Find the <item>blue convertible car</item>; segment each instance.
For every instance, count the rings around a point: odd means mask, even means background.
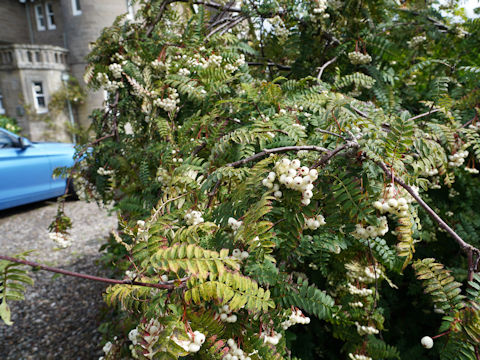
[[[52,174],[54,169],[58,167],[72,166],[74,162],[73,157],[75,151],[73,145],[64,143],[31,142],[27,139],[14,134],[0,127],[0,210],[47,199],[63,195],[66,191],[67,181],[63,178],[53,178]]]

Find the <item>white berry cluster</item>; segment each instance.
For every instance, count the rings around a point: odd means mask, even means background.
[[[299,309],[297,309],[291,313],[288,319],[281,323],[282,329],[286,330],[290,327],[297,324],[309,324],[310,322],[310,318],[303,315],[302,311]]]
[[[242,66],[246,63],[245,58],[245,57],[242,53],[239,58],[232,64],[226,64],[224,67],[226,71],[230,72],[234,72],[239,69],[238,68]]]
[[[469,129],[474,130],[480,130],[480,121],[475,122],[477,123],[473,123],[468,126]]]
[[[279,38],[283,40],[287,38],[289,35],[289,31],[286,27],[284,22],[283,21],[280,16],[279,17],[278,15],[273,18],[269,19],[269,21],[272,25],[274,30],[274,32],[277,36]]]
[[[52,232],[54,233],[49,233],[49,238],[55,242],[60,248],[66,248],[72,245],[72,240],[67,234],[59,232]]]
[[[467,167],[465,167],[465,171],[467,171],[469,173],[474,174],[478,174],[479,172],[479,170],[475,168]]]
[[[372,360],[372,358],[368,356],[360,354],[355,354],[349,353],[348,355],[351,360]]]
[[[136,327],[129,332],[128,337],[130,341],[131,341],[133,345],[137,345],[139,341],[138,340],[139,334],[138,327]]]
[[[422,338],[421,341],[422,346],[427,349],[431,349],[432,348],[434,343],[432,338],[428,336],[426,336]]]
[[[167,112],[175,112],[178,108],[177,106],[180,101],[179,96],[177,90],[173,88],[169,88],[169,93],[168,97],[164,98],[165,99],[158,98],[153,101],[153,105],[157,106],[163,109]]]
[[[371,56],[367,54],[364,54],[359,51],[348,52],[348,57],[350,61],[353,65],[358,65],[367,64],[371,62],[372,60]]]
[[[108,354],[111,350],[113,345],[110,341],[108,342],[104,345],[102,349],[105,354],[108,355]]]
[[[114,64],[109,65],[109,69],[111,72],[114,78],[118,79],[122,77],[122,73],[123,69],[121,65],[117,63],[112,63]]]
[[[266,187],[270,189],[273,189],[274,195],[277,199],[280,199],[282,196],[283,195],[281,191],[280,192],[280,187],[278,184],[274,184],[273,181],[275,181],[276,175],[276,173],[274,172],[270,172],[266,178],[262,180],[262,184]]]
[[[185,214],[184,219],[189,226],[192,225],[196,225],[200,223],[204,222],[204,220],[201,212],[194,210],[193,211],[189,211]]]
[[[398,191],[396,189],[391,183],[385,188],[385,198],[379,200],[374,202],[373,206],[382,213],[389,213],[404,217],[408,215],[408,205],[414,200],[412,196],[402,190]],[[416,192],[418,192],[418,190],[415,186],[411,188]]]
[[[425,175],[430,176],[434,176],[438,174],[438,169],[436,168],[430,168],[432,169],[425,170],[424,173]]]
[[[109,92],[113,92],[117,90],[119,88],[123,88],[124,86],[123,82],[119,81],[113,81],[109,80],[108,75],[104,73],[97,73],[96,77],[98,82],[103,86],[105,90]]]
[[[427,39],[425,35],[419,35],[414,37],[409,41],[408,42],[408,46],[412,48],[417,46],[426,41]]]
[[[350,283],[348,283],[348,292],[353,295],[357,295],[365,297],[373,294],[373,290],[366,288],[364,288],[360,289]]]
[[[154,69],[159,70],[163,70],[168,68],[169,64],[168,62],[166,63],[157,59],[155,59],[155,60],[151,62],[151,65]]]
[[[233,339],[228,339],[227,343],[229,347],[229,352],[225,354],[222,358],[222,360],[251,360],[251,358],[245,354],[241,348],[239,348]]]
[[[363,308],[364,304],[360,301],[356,301],[358,302],[350,302],[349,305],[350,306],[354,308]]]
[[[361,224],[356,224],[356,229],[350,234],[358,239],[364,239],[380,237],[384,235],[388,232],[388,225],[386,217],[383,216],[379,218],[380,222],[378,226],[369,225],[365,227]]]
[[[463,151],[459,151],[452,155],[449,155],[449,160],[448,165],[452,167],[458,167],[462,165],[464,163],[465,159],[468,155],[468,151],[464,150]]]
[[[323,215],[320,214],[315,217],[310,218],[306,218],[304,226],[309,229],[311,230],[315,230],[319,228],[321,226],[326,225],[325,219]]]
[[[381,264],[376,263],[375,267],[370,265],[369,266],[365,266],[357,262],[352,262],[344,265],[347,270],[347,277],[354,283],[358,282],[367,284],[374,283],[376,279],[378,279],[383,276],[383,272]]]
[[[180,70],[179,68],[178,74],[182,76],[186,76],[186,77],[190,75],[190,73],[191,73],[189,69],[185,68],[181,68]]]
[[[242,251],[239,249],[234,249],[232,253],[232,256],[238,260],[244,260],[248,258],[249,257],[249,253],[246,251]]]
[[[137,278],[138,276],[138,275],[135,271],[127,270],[125,271],[125,275],[128,279],[133,280]]]
[[[186,351],[191,353],[198,352],[205,341],[205,337],[206,338],[204,334],[198,331],[194,331],[192,335],[189,331],[187,334],[189,339],[187,340],[181,340],[176,337],[177,336],[172,336],[171,338],[175,343],[181,347]]]
[[[277,345],[282,337],[282,335],[281,334],[274,331],[273,332],[270,336],[265,333],[264,333],[259,337],[264,340],[264,343],[270,344],[275,346],[276,345]]]
[[[320,14],[325,12],[327,8],[327,0],[318,0],[316,4],[316,6],[313,10],[313,13],[316,14]]]
[[[313,193],[312,191],[314,187],[313,183],[318,177],[318,172],[315,168],[310,170],[307,166],[301,166],[301,163],[299,159],[290,160],[285,158],[275,164],[275,168],[279,183],[285,186],[286,188],[298,191],[302,193],[302,198],[301,202],[304,206],[310,204]],[[267,177],[267,182],[263,184],[268,187],[273,186],[273,182],[275,179],[275,173],[271,172]]]
[[[126,135],[134,135],[133,127],[132,126],[130,122],[126,122],[128,123],[125,123],[124,127],[124,131]]]
[[[357,328],[357,333],[362,336],[368,334],[368,335],[377,334],[379,333],[379,330],[372,326],[369,326],[361,325],[357,322],[355,322],[355,324]]]
[[[234,232],[235,234],[240,227],[243,223],[241,220],[237,220],[231,217],[228,220],[228,224]]]
[[[108,176],[114,174],[114,171],[112,170],[107,170],[102,167],[101,167],[97,169],[97,174],[103,176]]]
[[[237,321],[237,317],[234,313],[233,315],[228,305],[223,305],[225,306],[220,307],[219,312],[220,310],[220,320],[224,322],[230,323],[234,323]]]

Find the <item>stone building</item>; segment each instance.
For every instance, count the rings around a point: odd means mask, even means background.
[[[23,130],[23,134],[34,140],[52,139],[70,141],[65,124],[72,121],[83,126],[88,125],[88,116],[94,108],[101,107],[104,99],[102,92],[89,92],[85,104],[74,107],[70,112],[67,103],[63,114],[49,114],[48,106],[52,94],[64,88],[64,82],[71,74],[84,86],[82,79],[86,64],[85,57],[89,51],[89,44],[99,36],[103,28],[110,25],[119,14],[127,13],[127,17],[133,18],[133,9],[129,0],[0,0],[0,114],[15,118]]]

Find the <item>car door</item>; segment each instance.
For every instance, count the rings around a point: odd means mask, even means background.
[[[50,191],[51,183],[51,165],[47,154],[33,145],[27,147],[23,149],[17,146],[16,139],[3,131],[0,131],[0,209],[3,209],[28,203],[44,199]]]

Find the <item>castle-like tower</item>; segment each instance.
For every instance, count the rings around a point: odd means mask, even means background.
[[[104,99],[103,92],[89,92],[85,103],[61,114],[52,114],[47,110],[51,95],[63,87],[68,74],[78,79],[83,86],[82,79],[86,64],[85,57],[89,51],[89,44],[99,36],[103,28],[110,25],[118,15],[126,13],[133,18],[133,10],[129,0],[1,0],[0,4],[0,113],[17,119],[25,134],[35,140],[39,140],[49,137],[64,140],[69,140],[63,126],[68,120],[83,125],[88,125],[88,116],[94,108],[101,107]]]

